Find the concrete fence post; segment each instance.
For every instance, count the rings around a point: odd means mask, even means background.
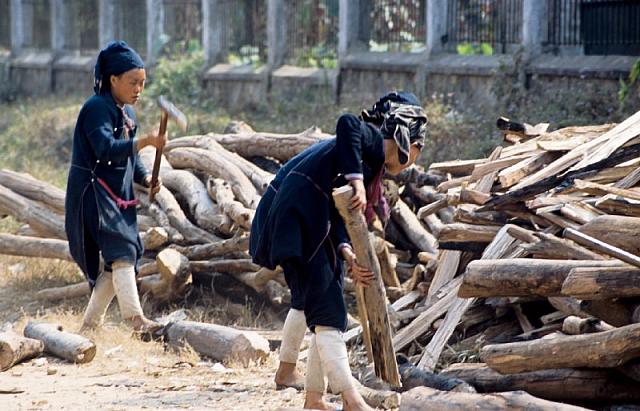
[[[147,55],[146,59],[148,64],[151,65],[155,64],[162,40],[164,15],[164,4],[163,0],[147,0]]]
[[[99,31],[98,40],[100,49],[104,47],[109,42],[114,40],[115,30],[115,23],[114,16],[115,9],[114,0],[99,0]]]
[[[283,65],[286,57],[286,42],[287,24],[285,10],[285,4],[284,0],[267,0],[268,11],[267,14],[267,43],[268,56],[267,58],[269,66],[273,69]]]
[[[444,52],[445,38],[447,34],[447,28],[446,21],[448,10],[448,0],[427,0],[426,25],[426,55],[429,56]]]
[[[224,39],[224,18],[224,0],[203,0],[202,5],[202,40],[205,56],[205,66],[210,66],[222,62],[226,57],[227,52]]]
[[[361,0],[340,0],[339,5],[339,28],[338,51],[339,58],[342,58],[355,51],[363,51],[368,49],[367,40],[369,36],[368,18],[369,2]]]
[[[11,50],[14,55],[20,52],[24,44],[24,20],[22,0],[11,0],[10,5],[10,19],[11,41]]]
[[[546,26],[545,16],[547,15],[548,0],[523,0],[522,15],[522,43],[525,59],[528,60],[542,53],[542,44],[544,40],[544,29]]]

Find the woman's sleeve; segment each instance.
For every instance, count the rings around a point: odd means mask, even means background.
[[[101,161],[121,161],[134,154],[135,143],[136,139],[122,140],[114,138],[114,125],[107,108],[104,104],[99,101],[92,101],[86,107],[87,111],[83,120],[82,128],[96,157]]]
[[[344,114],[338,120],[336,128],[336,140],[338,173],[342,174],[347,180],[359,179],[363,179],[363,173],[361,161],[362,159],[362,136],[361,121],[355,116],[351,114]]]
[[[138,183],[139,184],[143,184],[144,180],[144,179],[149,173],[149,172],[142,162],[138,154],[136,152],[134,162],[135,160],[134,175],[134,182]]]

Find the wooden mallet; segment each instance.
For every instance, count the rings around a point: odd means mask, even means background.
[[[173,104],[163,96],[159,96],[157,102],[161,110],[161,114],[159,132],[159,136],[164,136],[166,132],[168,120],[170,117],[174,119],[183,132],[186,132],[188,124],[186,116]],[[155,187],[158,181],[159,171],[164,146],[157,148],[152,173],[150,189],[149,201],[153,202],[155,195],[152,188]]]

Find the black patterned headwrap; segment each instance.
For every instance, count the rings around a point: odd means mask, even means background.
[[[390,103],[390,108],[384,115],[384,119],[381,127],[381,131],[385,139],[389,139],[393,138],[398,147],[398,155],[400,163],[404,166],[409,160],[410,145],[414,144],[418,145],[421,150],[424,145],[426,135],[428,119],[422,107],[417,105],[413,105]]]

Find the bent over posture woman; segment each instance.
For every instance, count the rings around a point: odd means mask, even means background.
[[[137,201],[134,197],[133,182],[149,186],[151,177],[138,158],[137,152],[146,146],[161,147],[165,140],[152,133],[136,139],[136,118],[131,106],[137,102],[143,90],[146,76],[143,62],[139,55],[124,42],[113,42],[100,52],[95,67],[94,95],[85,102],[79,114],[74,133],[71,164],[68,178],[65,209],[65,226],[71,254],[89,282],[92,292],[83,320],[83,328],[99,326],[113,297],[117,296],[122,318],[128,321],[134,329],[144,331],[152,329],[158,325],[144,317],[137,291],[135,277],[137,264],[143,252],[143,246],[138,231],[136,212]],[[100,256],[104,263],[101,271]]]

